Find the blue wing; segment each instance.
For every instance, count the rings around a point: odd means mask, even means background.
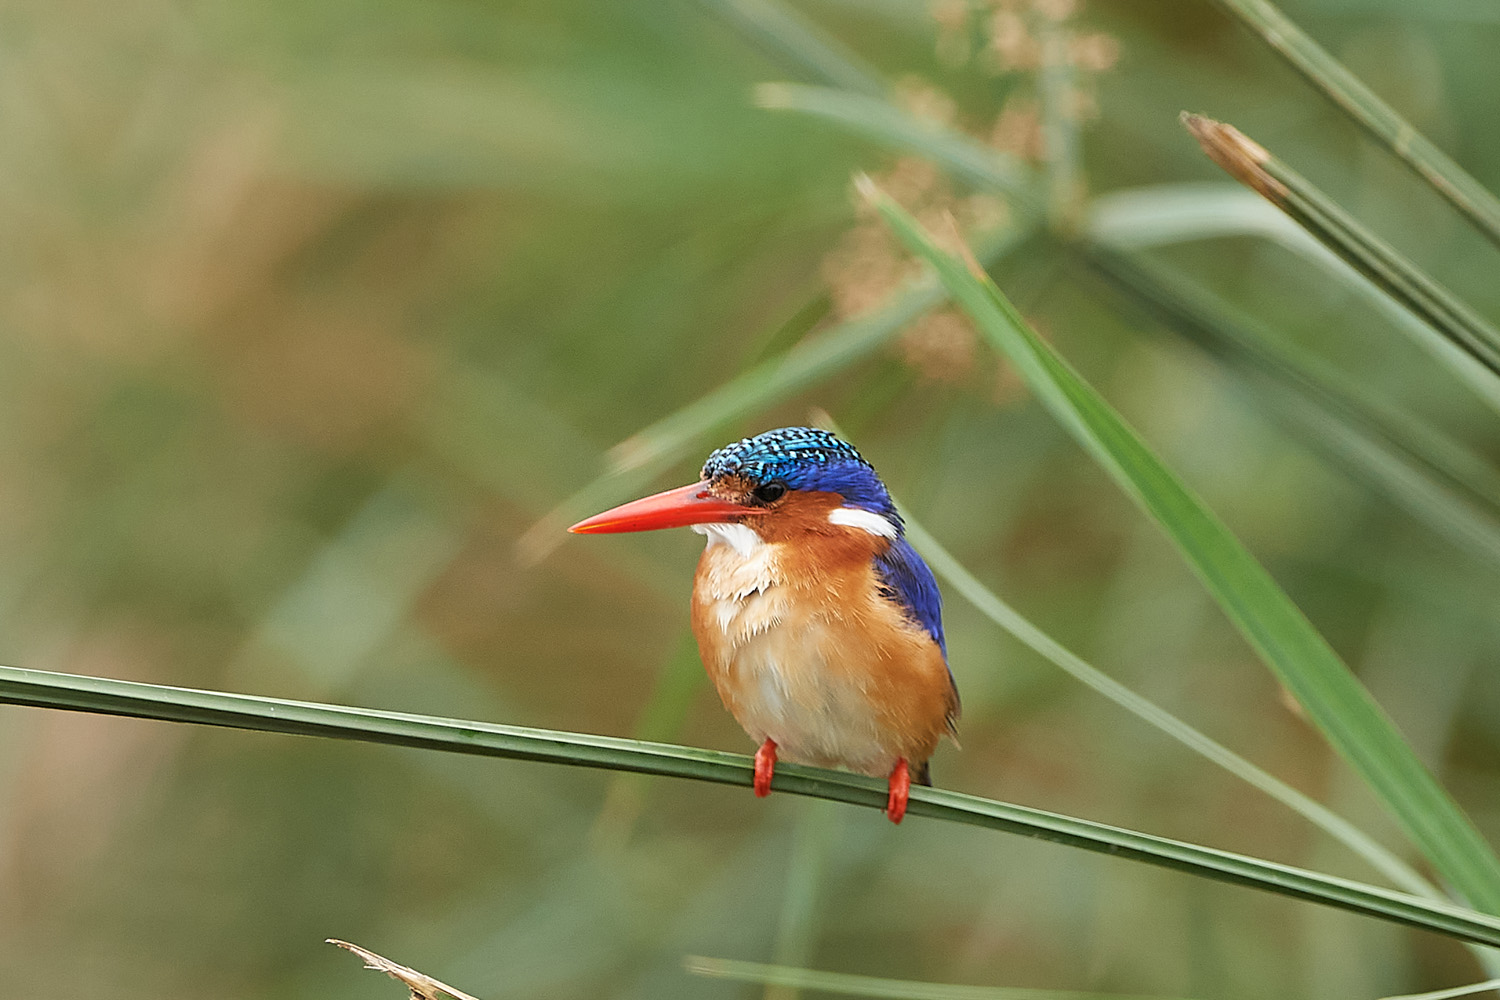
[[[882,594],[901,607],[913,622],[920,625],[938,644],[946,660],[946,647],[941,616],[941,597],[931,570],[903,536],[892,541],[886,551],[875,558],[875,567],[883,583]]]

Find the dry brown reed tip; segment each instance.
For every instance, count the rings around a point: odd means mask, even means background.
[[[1273,158],[1266,149],[1247,137],[1234,127],[1207,117],[1183,111],[1178,119],[1195,138],[1210,158],[1234,178],[1275,203],[1281,203],[1289,193],[1287,187],[1265,170],[1264,165]]]
[[[407,986],[411,1000],[478,1000],[471,995],[456,989],[409,968],[397,964],[360,946],[342,940],[329,938],[326,942],[352,952],[364,960],[366,968],[383,972]]]

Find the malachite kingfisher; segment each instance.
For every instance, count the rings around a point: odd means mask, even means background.
[[[947,663],[939,592],[932,572],[904,537],[904,525],[882,480],[852,445],[821,429],[794,427],[768,431],[713,451],[702,468],[701,481],[622,505],[571,526],[572,533],[627,532],[686,526],[708,537],[692,589],[691,622],[704,664],[725,706],[756,743],[754,791],[768,795],[777,758],[888,778],[887,817],[898,824],[905,814],[911,781],[930,786],[929,759],[943,734],[954,736],[961,703]]]

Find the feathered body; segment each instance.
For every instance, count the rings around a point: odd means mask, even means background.
[[[853,448],[821,432],[789,428],[822,447],[824,460],[797,468],[807,457],[777,441],[790,456],[767,463],[767,434],[716,452],[703,471],[710,488],[736,495],[766,481],[784,481],[789,487],[773,515],[735,524],[698,524],[708,540],[695,577],[691,622],[704,664],[725,706],[755,741],[773,740],[784,759],[884,777],[904,758],[918,781],[926,783],[927,762],[943,734],[952,732],[960,706],[946,662],[936,585],[926,567],[901,535],[901,523],[883,486]]]
[[[853,447],[823,430],[785,427],[736,442],[711,454],[697,483],[623,505],[572,526],[581,534],[691,526],[708,537],[695,577],[691,621],[705,666],[726,707],[760,747],[755,760],[754,787],[759,796],[770,792],[778,755],[793,761],[889,777],[888,817],[900,823],[912,780],[928,784],[928,761],[942,735],[953,733],[960,702],[947,666],[939,594],[931,572],[903,536],[904,525],[879,477]]]

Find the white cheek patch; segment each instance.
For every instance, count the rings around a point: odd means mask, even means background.
[[[897,525],[882,515],[871,511],[856,508],[840,507],[829,512],[828,521],[833,524],[861,529],[873,535],[894,540],[898,533]]]
[[[763,539],[752,528],[743,524],[720,523],[691,524],[692,531],[707,536],[707,546],[726,545],[732,548],[743,557],[748,557],[754,554],[756,550],[764,545]]]

